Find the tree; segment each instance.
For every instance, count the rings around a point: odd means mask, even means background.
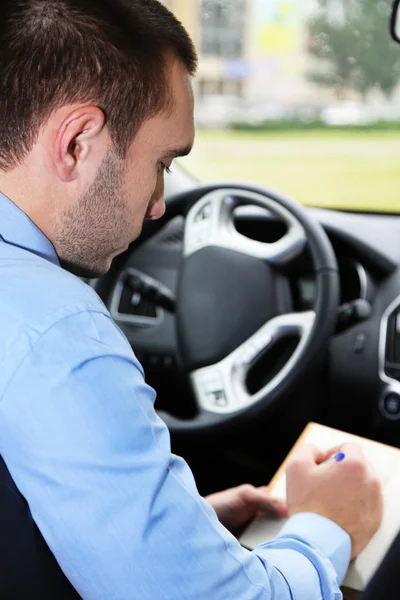
[[[319,10],[315,17],[309,22],[309,30],[310,38],[309,51],[320,63],[319,67],[309,73],[309,78],[318,85],[333,86],[341,90],[352,89],[360,93],[364,99],[371,89],[378,88],[389,98],[400,81],[400,48],[391,38],[389,32],[389,18],[393,0],[318,0]]]

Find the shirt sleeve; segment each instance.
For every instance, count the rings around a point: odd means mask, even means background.
[[[28,502],[34,519],[65,574],[85,600],[156,600],[227,600],[336,600],[340,598],[337,575],[341,577],[346,567],[348,538],[334,523],[312,515],[302,515],[289,522],[279,538],[251,553],[246,550],[223,528],[209,504],[199,496],[190,469],[183,460],[171,454],[169,432],[154,410],[155,392],[145,384],[142,370],[125,338],[106,314],[83,312],[60,320],[35,341],[9,382],[0,403],[0,450],[16,484]],[[343,552],[343,563],[334,561]]]

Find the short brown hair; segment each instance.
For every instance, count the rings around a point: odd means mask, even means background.
[[[197,62],[196,51],[186,30],[166,7],[156,0],[1,0],[0,13],[0,169],[9,170],[17,166],[31,150],[44,123],[57,108],[75,102],[93,102],[105,112],[113,143],[123,156],[145,119],[162,111],[168,104],[168,91],[166,57],[168,53],[174,54],[185,66],[191,76],[195,73]]]

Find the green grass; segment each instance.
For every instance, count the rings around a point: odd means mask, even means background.
[[[263,132],[199,131],[193,153],[182,161],[182,165],[204,182],[219,180],[246,180],[265,184],[281,191],[306,205],[349,210],[400,213],[400,131],[349,131],[319,130],[307,132],[301,131]]]

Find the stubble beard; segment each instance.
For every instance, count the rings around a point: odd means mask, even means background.
[[[114,150],[108,150],[99,169],[95,180],[85,195],[71,208],[64,212],[61,216],[54,241],[61,265],[65,269],[80,277],[89,278],[96,278],[105,274],[109,270],[111,256],[124,245],[124,235],[128,227],[123,191],[125,164],[123,159],[118,156]]]

